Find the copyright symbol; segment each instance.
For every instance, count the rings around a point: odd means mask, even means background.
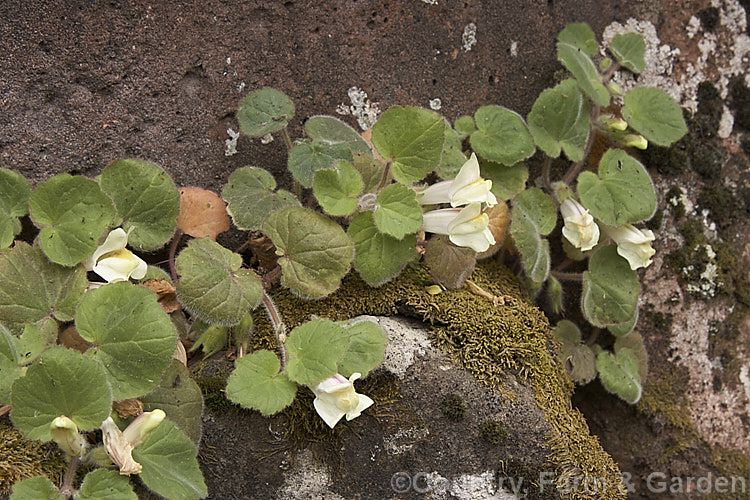
[[[390,483],[392,490],[397,493],[404,493],[408,492],[411,488],[412,484],[411,477],[407,472],[397,472],[392,475]]]

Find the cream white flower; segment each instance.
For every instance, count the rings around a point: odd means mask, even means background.
[[[71,456],[75,456],[79,457],[85,454],[88,444],[84,437],[80,432],[76,424],[69,418],[63,415],[54,419],[50,426],[50,434],[52,438],[65,453]]]
[[[131,422],[125,430],[121,432],[110,416],[102,423],[101,427],[104,445],[108,454],[115,464],[119,467],[121,476],[141,473],[142,468],[141,464],[135,461],[132,456],[133,449],[145,442],[150,434],[164,419],[166,415],[162,410],[158,409],[151,412],[144,412]]]
[[[461,168],[455,179],[443,181],[430,186],[418,196],[419,204],[426,205],[444,203],[450,203],[453,208],[473,203],[485,203],[489,207],[497,205],[497,199],[491,191],[492,181],[483,179],[480,174],[480,169],[476,155],[472,153],[471,157]]]
[[[356,393],[352,383],[360,377],[361,373],[354,373],[348,380],[338,373],[321,382],[312,388],[316,397],[313,403],[318,414],[330,428],[333,428],[344,415],[349,421],[355,418],[374,403],[368,396]]]
[[[564,226],[562,232],[565,238],[575,247],[583,251],[591,250],[598,242],[600,234],[600,230],[593,217],[579,202],[569,198],[561,204],[560,209],[564,222]]]
[[[93,271],[108,282],[126,281],[131,278],[139,279],[144,277],[147,271],[147,264],[127,249],[128,235],[122,228],[117,228],[109,233],[103,244],[99,246],[91,257],[84,264],[85,269]]]
[[[611,227],[607,228],[607,233],[617,245],[617,250],[618,254],[627,260],[632,270],[635,270],[642,267],[648,267],[652,262],[651,257],[656,253],[651,244],[655,238],[653,232],[647,229],[643,230],[639,230],[632,225],[628,224],[618,227]]]
[[[477,252],[483,252],[496,242],[489,228],[489,216],[481,211],[481,203],[472,203],[462,209],[445,209],[429,211],[423,215],[423,230],[431,233],[448,235],[451,242],[458,246],[467,247]]]

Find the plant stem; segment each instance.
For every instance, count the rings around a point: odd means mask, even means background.
[[[554,271],[562,271],[568,267],[575,262],[575,261],[569,258],[567,258],[564,260],[559,264],[555,267]]]
[[[391,164],[392,163],[388,162],[385,167],[381,181],[376,191],[378,193],[384,188],[388,181],[390,176],[390,170]]]
[[[596,132],[595,126],[594,125],[600,114],[601,109],[599,105],[595,104],[594,105],[591,112],[589,131],[584,151],[583,157],[570,168],[563,179],[562,182],[569,185],[585,164],[591,150]]]
[[[292,142],[289,136],[287,129],[287,127],[285,127],[281,130],[283,139],[288,151],[292,150]]]
[[[595,327],[592,333],[587,339],[585,343],[588,346],[592,346],[595,341],[598,337],[601,331],[601,329],[597,327]]]
[[[66,498],[70,498],[73,494],[73,480],[75,476],[75,472],[77,465],[78,457],[74,456],[71,459],[67,469],[63,484],[60,490],[60,495]]]
[[[552,158],[548,156],[545,159],[543,167],[543,181],[546,188],[552,193],[552,187],[550,177],[550,173]]]
[[[619,63],[613,61],[613,62],[604,75],[602,75],[603,84],[605,85],[609,82],[615,71],[617,71],[620,67]]]
[[[559,271],[551,270],[550,275],[556,278],[561,280],[576,281],[583,281],[583,273],[568,273]]]
[[[176,285],[178,280],[177,275],[175,264],[175,260],[176,250],[180,240],[183,234],[181,230],[177,229],[170,246],[169,255],[169,264],[170,274],[173,281],[174,285]]]
[[[249,247],[251,242],[251,238],[249,234],[247,239],[240,247],[236,249],[234,253],[240,254]]]
[[[286,337],[286,329],[280,314],[270,296],[264,291],[262,297],[262,302],[272,325],[281,357],[281,372],[284,372],[287,366],[288,356],[285,345]]]
[[[272,269],[262,277],[262,283],[265,289],[274,282],[280,275],[282,270],[280,265],[278,265]]]

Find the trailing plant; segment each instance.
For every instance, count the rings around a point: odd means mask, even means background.
[[[540,94],[527,118],[501,106],[488,105],[452,123],[432,110],[395,106],[382,113],[367,138],[333,116],[313,116],[304,122],[305,137],[292,140],[286,127],[296,116],[291,98],[272,88],[257,89],[241,101],[237,115],[242,134],[252,137],[280,134],[288,150],[287,167],[294,180],[294,193],[278,188],[272,174],[251,165],[232,172],[220,195],[193,186],[178,189],[159,166],[132,158],[113,162],[94,179],[61,174],[32,187],[20,174],[0,168],[0,354],[0,404],[9,405],[11,422],[29,439],[56,442],[68,457],[69,469],[61,486],[39,476],[15,484],[12,498],[96,497],[115,490],[121,498],[136,498],[126,476],[137,474],[148,488],[169,499],[203,498],[208,494],[195,456],[200,436],[201,393],[185,366],[184,341],[208,355],[231,346],[237,363],[227,382],[226,396],[238,404],[271,416],[290,405],[300,389],[313,391],[315,410],[331,429],[344,417],[351,421],[374,403],[368,396],[356,393],[353,383],[382,363],[387,337],[376,323],[356,320],[336,322],[321,317],[287,328],[268,291],[278,284],[306,301],[333,294],[351,268],[373,288],[394,279],[406,266],[423,259],[436,283],[429,293],[469,285],[479,299],[503,302],[468,280],[478,258],[514,258],[531,289],[545,288],[557,312],[562,308],[563,283],[572,280],[582,283],[582,314],[595,330],[585,343],[576,324],[562,320],[555,330],[566,366],[577,383],[600,377],[605,387],[632,403],[639,399],[645,372],[645,349],[635,329],[640,282],[636,270],[651,264],[653,232],[635,227],[653,215],[657,201],[649,174],[630,151],[652,142],[664,146],[679,139],[686,130],[679,107],[660,89],[635,88],[624,95],[608,80],[617,67],[637,73],[644,67],[644,41],[639,35],[618,35],[607,48],[612,57],[593,62],[600,49],[588,25],[568,25],[558,37],[558,58],[572,76]],[[275,350],[252,351],[253,310],[263,305],[277,339]],[[232,225],[247,235],[247,243],[232,251],[215,240]],[[169,245],[168,273],[136,256]],[[544,157],[540,185],[527,187],[529,159]],[[617,337],[613,353],[599,348],[593,340],[601,328]],[[39,232],[31,243],[16,240],[26,214]],[[80,487],[72,483],[80,462],[103,466],[88,473]],[[596,159],[590,154],[596,139],[609,147]],[[92,448],[89,431],[101,429],[102,443]],[[561,238],[555,230],[562,215]]]

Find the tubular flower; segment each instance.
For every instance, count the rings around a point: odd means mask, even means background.
[[[474,152],[461,168],[455,179],[443,181],[430,186],[418,196],[418,202],[423,205],[427,205],[443,203],[450,203],[453,208],[473,203],[485,203],[489,207],[497,205],[497,199],[491,191],[492,181],[483,179],[480,174],[480,169],[476,156]]]
[[[70,419],[64,415],[54,419],[50,426],[50,434],[52,438],[65,453],[71,456],[75,456],[79,457],[84,455],[88,446],[84,436],[80,433],[76,424]]]
[[[162,410],[157,409],[151,412],[144,412],[131,422],[125,430],[121,432],[110,416],[102,423],[101,427],[104,445],[109,456],[120,469],[120,475],[126,475],[137,474],[141,472],[142,468],[141,464],[135,461],[132,456],[133,449],[145,442],[150,434],[164,419],[166,415]]]
[[[333,428],[344,415],[349,421],[355,418],[374,403],[368,396],[356,393],[352,383],[360,377],[361,373],[354,373],[348,380],[338,373],[319,383],[312,389],[316,397],[313,403],[318,414],[330,428]]]
[[[598,225],[588,211],[578,202],[570,198],[564,201],[560,207],[564,222],[564,226],[562,232],[566,239],[574,246],[583,251],[591,250],[598,243],[600,232]]]
[[[496,242],[489,228],[489,216],[481,212],[481,203],[472,203],[462,209],[448,209],[434,210],[423,214],[423,230],[432,233],[448,235],[451,242],[458,246],[468,247],[477,252],[483,252]]]
[[[122,228],[117,228],[109,233],[103,244],[99,246],[91,257],[84,264],[85,269],[93,271],[108,282],[126,281],[131,278],[139,279],[144,277],[147,271],[147,264],[127,249],[128,235]]]
[[[655,250],[651,247],[651,243],[655,238],[653,232],[647,229],[643,230],[639,230],[632,225],[628,224],[618,227],[611,227],[607,229],[607,233],[617,245],[617,250],[618,254],[627,260],[632,270],[635,270],[642,267],[648,267],[652,262],[651,257],[655,254]]]

